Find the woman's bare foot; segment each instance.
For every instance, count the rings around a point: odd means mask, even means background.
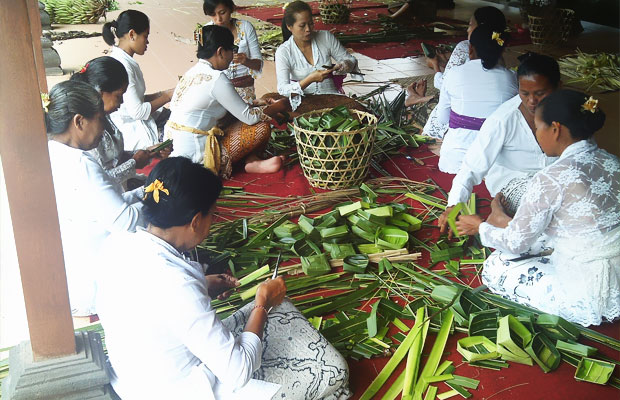
[[[426,96],[427,86],[427,80],[422,80],[420,81],[414,82],[406,88],[408,96],[405,102],[405,106],[411,106],[416,104],[425,103],[431,100],[435,96]]]
[[[250,156],[246,159],[245,170],[248,173],[274,173],[279,171],[282,167],[284,160],[282,156],[275,156],[265,160],[260,159],[255,156]]]

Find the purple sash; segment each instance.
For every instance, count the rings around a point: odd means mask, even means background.
[[[458,114],[451,110],[450,113],[449,124],[449,128],[460,128],[472,130],[479,131],[481,127],[485,120],[485,118],[479,118],[466,116]]]

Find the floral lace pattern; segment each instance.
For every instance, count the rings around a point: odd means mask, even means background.
[[[554,300],[529,296],[521,301],[583,325],[599,324],[603,319],[611,320],[620,317],[620,201],[620,163],[618,158],[600,149],[591,141],[580,141],[569,146],[555,163],[538,172],[524,196],[513,220],[503,229],[485,223],[480,226],[480,235],[483,244],[499,250],[485,262],[485,274],[493,291],[505,295],[509,292],[514,294],[517,286],[523,285],[521,275],[526,277],[525,281],[539,287],[538,281],[529,281],[529,270],[543,265],[541,258],[519,263],[519,268],[505,261],[506,255],[523,253],[545,233],[549,238],[554,251],[545,266],[548,270],[540,280],[553,287]],[[507,279],[491,278],[495,269],[515,278],[511,284]]]
[[[451,55],[443,73],[437,73],[435,76],[435,87],[440,90],[446,74],[454,67],[462,65],[469,61],[469,41],[465,40],[457,44]],[[438,121],[438,111],[435,107],[431,112],[423,130],[423,134],[435,138],[442,139],[448,128],[448,124],[443,124]]]
[[[89,151],[99,162],[107,173],[117,182],[122,185],[129,179],[137,176],[136,171],[136,161],[131,157],[133,153],[124,151],[124,140],[121,132],[107,115],[104,126],[104,133],[99,144],[96,148]]]

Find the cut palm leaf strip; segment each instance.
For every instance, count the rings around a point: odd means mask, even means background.
[[[497,350],[496,344],[492,342],[487,338],[483,336],[473,336],[464,338],[457,341],[457,350],[469,363],[492,359],[499,358],[499,354]]]

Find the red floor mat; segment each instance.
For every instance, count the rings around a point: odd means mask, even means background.
[[[351,7],[351,14],[349,24],[325,24],[320,20],[317,2],[310,2],[315,18],[315,30],[328,30],[336,34],[358,34],[381,31],[382,27],[378,20],[378,15],[388,15],[386,4],[363,1],[354,1]],[[467,38],[465,34],[458,36],[449,36],[431,39],[413,39],[403,42],[363,43],[349,43],[345,45],[360,53],[377,60],[422,55],[421,41],[434,45],[459,42]],[[280,26],[283,15],[282,7],[237,7],[237,12]],[[531,43],[528,32],[518,33],[514,32],[508,46],[527,44]],[[466,24],[468,21],[459,21],[443,18],[437,18],[440,22]]]
[[[479,388],[471,391],[474,399],[561,400],[589,400],[616,399],[620,398],[620,392],[615,388],[574,381],[573,377],[575,369],[564,362],[556,371],[546,374],[536,366],[527,366],[511,363],[509,368],[498,371],[472,367],[462,362],[462,357],[456,351],[456,342],[464,334],[456,334],[449,337],[443,359],[451,359],[456,367],[456,374],[481,380]],[[299,163],[275,174],[257,175],[238,172],[224,184],[232,186],[244,186],[247,191],[280,195],[304,195],[311,194],[310,186],[303,175]],[[409,150],[409,154],[423,160],[426,166],[419,166],[404,157],[396,157],[383,163],[383,167],[394,176],[404,176],[413,180],[422,181],[431,178],[445,191],[449,190],[453,176],[437,170],[438,157],[429,152],[425,145],[420,148]],[[389,359],[384,357],[361,361],[349,360],[350,374],[350,386],[354,393],[353,399],[359,398],[363,392]],[[604,324],[595,330],[620,340],[620,321],[613,324]],[[479,198],[489,198],[489,194],[483,184],[474,189]],[[379,398],[405,367],[400,367],[376,398]],[[606,351],[605,355],[620,361],[620,352]],[[444,384],[438,384],[440,393],[450,389]],[[428,260],[422,259],[420,265],[428,265]],[[423,353],[428,354],[430,347]],[[601,347],[592,343],[587,343],[597,347]],[[432,234],[438,234],[435,229]]]

